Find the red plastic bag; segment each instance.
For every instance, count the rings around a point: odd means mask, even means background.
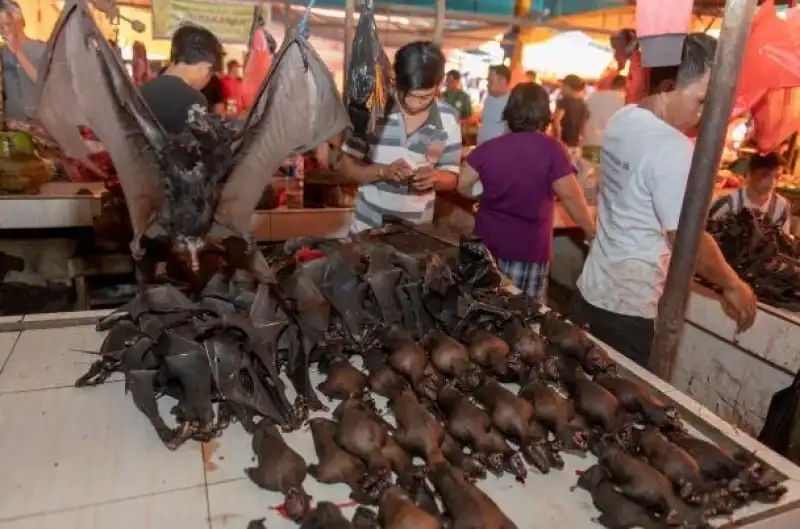
[[[754,18],[744,58],[734,106],[733,118],[750,112],[753,116],[755,131],[753,138],[759,151],[766,152],[773,150],[790,135],[800,128],[800,109],[796,103],[800,104],[800,21],[796,8],[790,10],[786,20],[778,18],[773,0],[768,0],[758,10]]]
[[[255,9],[254,21],[252,26],[247,55],[245,60],[241,90],[242,98],[244,106],[243,110],[249,110],[254,103],[263,82],[270,68],[272,55],[270,48],[268,35],[260,8],[258,5]]]

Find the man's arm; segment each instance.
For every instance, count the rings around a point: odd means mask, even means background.
[[[669,245],[674,246],[693,150],[688,141],[673,145],[661,144],[661,155],[652,157],[652,169],[647,182],[656,215],[665,232]],[[756,298],[749,286],[744,283],[726,261],[714,239],[710,234],[703,232],[695,266],[696,273],[722,290],[722,309],[736,322],[739,329],[746,329],[753,325],[756,313]]]
[[[387,166],[366,161],[370,150],[369,144],[363,140],[350,135],[343,143],[341,147],[342,156],[340,160],[335,164],[335,168],[341,172],[349,181],[360,185],[373,183],[385,179]]]
[[[462,145],[461,128],[459,124],[454,122],[451,125],[449,120],[444,124],[447,135],[442,155],[435,167],[436,171],[436,182],[433,189],[445,191],[455,190],[458,182],[458,175],[460,170],[462,157]]]
[[[475,194],[473,193],[474,186],[479,180],[479,173],[466,161],[462,166],[459,174],[456,188],[459,194],[468,198],[475,198]]]
[[[23,70],[28,77],[34,84],[37,83],[38,75],[37,69],[21,49],[15,53],[15,55]]]

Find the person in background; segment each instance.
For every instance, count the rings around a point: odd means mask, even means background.
[[[33,113],[33,106],[36,91],[35,86],[37,79],[37,68],[41,57],[44,53],[46,46],[44,42],[28,38],[25,31],[26,24],[21,8],[18,3],[12,0],[6,0],[0,10],[0,33],[5,43],[2,48],[4,95],[5,93],[5,119],[10,121],[27,122],[29,115]]]
[[[475,230],[495,258],[500,269],[519,288],[529,295],[541,301],[545,302],[552,248],[555,196],[563,203],[569,215],[591,240],[594,235],[594,224],[587,204],[564,146],[556,139],[545,134],[551,120],[549,97],[544,88],[534,83],[522,83],[513,89],[503,112],[503,118],[508,124],[509,132],[483,143],[470,153],[462,167],[457,188],[461,194],[471,197],[476,184],[480,182],[482,189],[476,221]]]
[[[135,41],[132,46],[132,61],[131,59],[132,77],[136,86],[141,86],[153,78],[151,71],[149,62],[147,56],[146,46],[140,41]]]
[[[562,81],[562,93],[556,104],[556,108],[553,123],[553,134],[567,146],[574,164],[581,158],[580,148],[585,125],[589,117],[589,113],[583,96],[585,85],[581,78],[572,74],[565,77]]]
[[[713,219],[720,219],[728,215],[737,214],[745,209],[755,210],[761,213],[766,221],[780,227],[786,234],[790,233],[791,209],[787,200],[775,193],[775,187],[786,166],[785,160],[776,152],[764,155],[755,154],[750,158],[745,186],[731,194],[717,199],[712,206],[708,216]]]
[[[225,106],[226,114],[233,117],[238,116],[244,109],[244,103],[242,95],[242,83],[241,66],[239,62],[235,60],[230,60],[227,64],[227,74],[221,78],[222,92],[222,96]]]
[[[695,145],[684,133],[698,125],[709,82],[710,72],[716,49],[716,40],[708,35],[695,33],[687,36],[681,62],[669,91],[648,95],[637,105],[627,105],[607,122],[602,142],[601,174],[597,215],[597,233],[578,281],[571,320],[578,325],[589,325],[593,335],[641,365],[648,366],[660,298],[663,292]],[[708,233],[703,233],[698,251],[696,273],[720,288],[722,307],[741,330],[751,327],[756,313],[756,298],[749,286],[742,281],[726,262],[715,241]]]
[[[535,71],[531,70],[529,70],[525,72],[525,74],[526,82],[531,83],[537,83],[538,79],[538,75]]]
[[[201,91],[208,83],[221,64],[223,51],[219,40],[207,29],[192,25],[184,25],[177,29],[173,36],[171,45],[170,62],[163,74],[141,86],[140,91],[145,101],[165,130],[171,134],[178,134],[184,129],[189,109],[194,105],[207,106],[208,101]]]
[[[450,70],[446,75],[446,88],[443,94],[443,100],[457,111],[462,122],[468,122],[472,120],[473,116],[472,104],[469,95],[462,89],[462,75],[456,70]]]
[[[378,134],[365,141],[353,136],[348,137],[342,147],[343,156],[337,167],[350,181],[360,184],[351,232],[357,232],[382,226],[385,216],[392,216],[415,224],[430,223],[433,219],[435,191],[455,189],[461,156],[461,129],[458,115],[453,107],[437,99],[437,94],[444,77],[445,58],[440,48],[431,42],[420,41],[407,44],[396,52],[394,64],[396,105],[381,125]]]
[[[509,97],[510,88],[511,72],[507,66],[501,65],[494,65],[489,68],[488,79],[488,94],[484,102],[481,117],[481,125],[478,134],[478,145],[503,134],[508,130],[503,117],[503,112]]]
[[[584,148],[601,148],[603,133],[607,123],[613,115],[625,105],[625,78],[617,75],[611,82],[607,89],[599,89],[589,95],[586,99],[586,108],[588,112],[588,119],[585,126],[582,144]]]
[[[207,102],[208,110],[213,113],[219,116],[227,116],[227,109],[224,97],[224,88],[218,72],[215,72],[201,91]]]

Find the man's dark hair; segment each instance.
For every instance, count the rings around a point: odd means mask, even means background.
[[[229,60],[226,65],[227,69],[229,70],[235,67],[239,67],[240,65],[240,63],[235,59],[231,59],[233,60]]]
[[[753,172],[761,170],[772,170],[784,167],[786,166],[786,162],[782,156],[775,152],[772,152],[764,155],[755,154],[750,158],[749,165],[749,171]]]
[[[493,72],[496,75],[503,78],[509,83],[511,79],[511,72],[510,68],[504,65],[493,65],[489,67],[489,72]]]
[[[503,119],[511,132],[518,132],[535,131],[542,132],[549,126],[552,117],[550,107],[550,101],[547,91],[540,85],[536,83],[521,83],[514,87],[510,94],[502,115]]]
[[[394,66],[395,80],[396,87],[399,93],[405,95],[412,91],[431,89],[437,87],[441,84],[444,77],[445,56],[440,48],[431,42],[427,41],[416,41],[408,44],[398,49],[395,56]]]
[[[685,39],[681,61],[680,65],[677,69],[676,83],[677,87],[681,88],[696,82],[709,72],[713,64],[717,45],[717,40],[712,36],[702,33],[690,33]]]
[[[462,76],[460,72],[458,70],[452,69],[446,73],[446,77],[453,80],[457,81],[461,80]]]
[[[170,60],[175,64],[182,64],[193,65],[205,62],[210,63],[215,71],[221,70],[223,51],[221,43],[211,31],[199,26],[188,24],[178,28],[172,38]]]
[[[617,75],[612,79],[611,84],[611,89],[617,90],[620,89],[624,88],[626,83],[626,78],[620,75]]]
[[[575,91],[579,91],[584,89],[585,85],[584,81],[578,76],[574,74],[568,74],[562,81],[563,85],[570,88]]]
[[[530,82],[536,82],[538,78],[538,73],[533,70],[527,70],[525,73]]]

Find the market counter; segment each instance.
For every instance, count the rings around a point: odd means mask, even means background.
[[[4,475],[16,476],[0,485],[9,513],[19,514],[33,504],[24,500],[35,489],[38,509],[83,508],[73,494],[64,494],[64,472],[84,467],[85,453],[108,461],[118,446],[125,449],[117,457],[135,458],[145,487],[149,476],[163,476],[163,466],[179,464],[187,476],[192,467],[202,484],[205,475],[208,487],[198,498],[211,497],[213,527],[242,527],[249,519],[267,517],[267,527],[282,529],[297,527],[268,506],[282,504],[283,496],[260,489],[245,479],[240,479],[242,467],[250,465],[250,437],[234,423],[218,440],[205,446],[189,443],[173,454],[164,450],[119,383],[88,389],[71,387],[71,380],[86,369],[87,361],[83,350],[98,347],[103,337],[94,331],[94,322],[106,312],[46,314],[2,318],[0,335],[9,345],[9,351],[0,350],[0,357],[8,358],[3,374],[9,387],[23,387],[40,380],[31,374],[38,373],[36,365],[47,366],[45,381],[56,386],[57,400],[34,400],[30,392],[3,394],[7,400],[24,394],[28,399],[5,408],[9,424],[27,424],[7,431],[0,443],[7,453],[32,445],[38,449],[28,453],[51,453],[59,465],[40,458],[4,458],[0,463]],[[736,512],[733,518],[737,527],[778,529],[798,527],[800,514],[800,469],[733,426],[728,424],[673,387],[606,347],[623,375],[645,383],[668,404],[676,406],[693,434],[705,437],[729,449],[744,449],[788,478],[788,491],[778,505],[754,504]],[[570,491],[580,473],[595,463],[593,456],[564,455],[565,469],[544,475],[530,471],[526,483],[518,483],[508,473],[501,479],[490,477],[479,485],[520,528],[541,527],[567,527],[575,529],[600,529],[594,518],[598,515],[586,491]],[[315,501],[331,501],[346,505],[345,516],[352,516],[353,508],[348,500],[349,489],[342,485],[319,486],[310,478],[305,481]],[[316,459],[309,433],[302,430],[291,434],[292,445],[308,462]],[[98,472],[84,475],[83,490],[104,491],[103,498],[109,498],[108,482]],[[93,422],[114,426],[105,432],[65,426],[84,425],[87,407],[93,409]],[[55,418],[45,421],[32,421],[18,409],[25,402],[38,412]],[[220,508],[220,488],[239,479],[229,498]],[[310,375],[314,386],[322,379],[315,369]],[[139,494],[155,494],[163,490],[137,489]],[[78,443],[86,450],[62,449]],[[206,516],[206,505],[195,505]],[[154,452],[165,457],[151,457]],[[40,359],[32,363],[25,358]]]
[[[735,324],[722,310],[717,293],[704,286],[694,283],[690,297],[676,367],[671,381],[673,385],[734,425],[754,435],[760,431],[764,423],[772,395],[791,384],[794,375],[800,368],[800,315],[759,303],[757,317],[752,328],[740,334],[736,333]]]

